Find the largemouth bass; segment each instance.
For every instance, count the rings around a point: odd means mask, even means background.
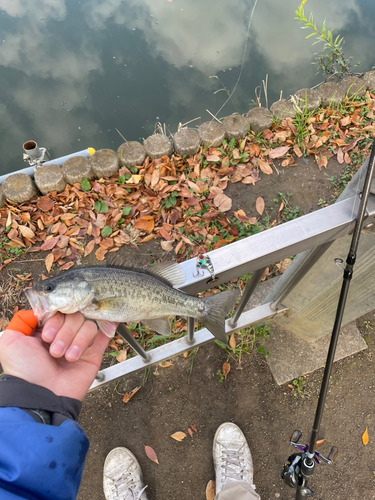
[[[239,290],[231,290],[204,298],[196,298],[173,287],[185,282],[185,274],[182,267],[175,263],[162,263],[152,267],[152,271],[126,267],[115,263],[105,265],[81,267],[64,272],[56,276],[40,282],[25,292],[40,325],[42,325],[58,311],[67,314],[79,311],[88,319],[96,320],[101,330],[109,336],[113,335],[114,323],[132,323],[140,321],[146,323],[150,329],[164,335],[171,335],[169,316],[179,316],[194,317],[204,324],[211,333],[223,342],[227,342],[225,331],[225,317],[233,307],[239,294]]]

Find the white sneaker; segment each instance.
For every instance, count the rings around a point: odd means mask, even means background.
[[[108,454],[105,461],[103,475],[103,487],[106,500],[147,500],[147,496],[145,492],[146,486],[144,488],[141,468],[135,456],[128,449],[121,447],[117,447]]]
[[[250,449],[243,433],[239,427],[232,423],[228,422],[220,425],[216,432],[213,443],[213,456],[216,479],[216,495],[220,492],[224,484],[230,481],[246,481],[255,489],[253,482],[253,464]]]

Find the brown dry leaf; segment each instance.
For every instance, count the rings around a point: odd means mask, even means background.
[[[337,154],[337,160],[340,164],[344,163],[344,154],[342,149],[340,148],[339,147]]]
[[[163,368],[167,367],[174,366],[172,362],[168,361],[164,361],[164,362],[159,363],[159,366]]]
[[[363,445],[367,446],[366,445],[368,444],[369,440],[368,430],[366,426],[366,429],[362,436],[362,439]]]
[[[298,158],[299,156],[299,158],[303,156],[303,154],[301,150],[298,145],[295,144],[293,147],[294,153],[295,153]]]
[[[189,353],[190,352],[186,351],[183,353],[183,357],[186,358],[188,357]]]
[[[269,273],[269,268],[268,266],[265,270],[261,279],[262,282],[265,281]]]
[[[60,271],[67,270],[71,268],[74,264],[74,261],[71,261],[66,263],[60,267]]]
[[[37,204],[38,209],[39,209],[44,212],[46,212],[52,210],[54,206],[54,202],[47,196],[43,196],[45,197],[41,197]]]
[[[216,155],[210,155],[206,157],[206,160],[210,162],[216,162],[221,161],[221,158]]]
[[[265,160],[260,159],[258,163],[259,167],[263,173],[267,174],[265,175],[270,175],[273,173],[272,169],[268,163],[269,162],[263,161]]]
[[[351,159],[347,152],[345,152],[344,159],[344,160],[346,164],[350,164],[351,163]]]
[[[54,261],[54,257],[53,253],[51,253],[47,255],[45,259],[45,265],[48,273],[50,272],[52,265]]]
[[[279,270],[282,275],[291,263],[293,261],[290,258],[286,258],[280,262],[280,265]]]
[[[212,500],[215,498],[216,492],[216,485],[215,481],[211,480],[207,483],[206,490],[206,500]]]
[[[229,342],[230,347],[233,349],[235,349],[236,346],[235,333],[233,332],[230,337]]]
[[[137,387],[131,391],[130,392],[126,392],[123,397],[122,401],[125,403],[127,403],[141,388],[141,386],[139,386]]]
[[[195,423],[191,424],[191,427],[196,434],[198,432],[195,424],[193,424]]]
[[[193,433],[191,429],[192,428],[188,428],[187,430],[191,438],[193,438]]]
[[[176,256],[177,255],[183,244],[184,243],[183,240],[179,240],[181,241],[176,245],[175,252]]]
[[[320,446],[324,443],[325,439],[319,439],[321,440],[317,440],[316,445],[318,447]]]
[[[177,441],[181,442],[183,439],[187,437],[187,434],[183,432],[179,431],[169,436],[172,438]]]
[[[161,242],[161,246],[164,251],[169,252],[173,249],[174,240],[169,240],[171,241],[163,241]]]
[[[269,158],[273,159],[278,158],[283,156],[289,151],[290,147],[291,146],[283,146],[281,147],[275,148],[271,150],[269,154]]]
[[[144,445],[145,451],[145,452],[148,458],[152,461],[157,464],[159,464],[159,460],[158,462],[157,456],[155,452],[151,447],[146,445],[145,447]]]
[[[351,118],[352,117],[348,116],[343,118],[340,120],[340,125],[344,127],[345,126],[349,125],[351,122]]]
[[[95,240],[92,240],[86,245],[84,253],[84,257],[88,256],[93,250],[95,246]]]
[[[248,177],[243,178],[241,182],[241,183],[246,184],[250,184],[255,185],[256,181],[252,176],[248,176]]]
[[[58,242],[60,238],[60,236],[55,236],[57,237],[53,237],[45,241],[46,242],[42,244],[41,249],[43,251],[45,251],[53,249]]]
[[[150,233],[153,231],[155,222],[153,217],[149,215],[147,215],[139,218],[135,220],[134,224],[134,228],[141,230],[148,231],[146,232]]]
[[[326,156],[322,156],[321,158],[316,157],[318,166],[319,168],[323,167],[326,168],[328,163],[328,158]]]
[[[193,206],[198,204],[200,200],[196,198],[187,198],[184,200],[187,205],[189,206]]]
[[[35,236],[35,234],[29,227],[20,225],[18,228],[22,236],[27,238],[30,239],[34,238]]]
[[[120,362],[126,361],[128,352],[127,352],[126,348],[125,350],[121,350],[117,356],[116,355],[116,359],[119,363]],[[126,394],[128,394],[127,392]]]
[[[230,364],[227,362],[225,362],[222,367],[222,372],[224,376],[225,380],[226,379],[231,369]]]
[[[105,249],[101,247],[100,247],[96,250],[95,255],[97,260],[102,261],[103,261],[105,256],[108,251],[108,250]]]
[[[227,196],[224,194],[220,194],[214,198],[214,205],[219,211],[224,212],[229,211],[232,207],[232,199]]]
[[[264,211],[265,205],[264,199],[262,197],[258,197],[256,201],[256,209],[259,214],[262,215]]]
[[[41,274],[41,279],[44,280],[48,279],[48,277],[43,274]]]

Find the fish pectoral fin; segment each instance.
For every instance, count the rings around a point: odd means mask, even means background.
[[[147,325],[151,330],[155,331],[161,335],[166,336],[170,336],[172,332],[171,331],[171,327],[168,317],[163,317],[165,318],[160,318],[149,320],[149,319],[145,321]]]
[[[100,330],[107,336],[111,339],[113,337],[117,329],[118,323],[113,322],[104,320],[96,320]]]

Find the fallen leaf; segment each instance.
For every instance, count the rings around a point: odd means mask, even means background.
[[[55,236],[57,237],[53,237],[45,241],[46,242],[41,245],[41,250],[44,251],[53,249],[58,242],[60,238],[60,236]]]
[[[268,163],[268,162],[265,161],[260,159],[258,163],[259,167],[263,173],[267,174],[265,175],[270,175],[273,173],[272,169]]]
[[[153,231],[154,227],[154,218],[151,216],[147,215],[139,218],[135,220],[134,224],[134,228],[141,230],[148,231],[146,232],[150,233]]]
[[[88,256],[93,250],[95,246],[95,240],[92,240],[86,245],[84,253],[84,257]]]
[[[173,248],[174,241],[172,240],[168,241],[162,241],[161,244],[162,249],[167,252],[171,251]]]
[[[137,387],[131,391],[130,392],[126,392],[123,397],[122,401],[125,403],[129,402],[129,401],[141,388],[141,386],[139,386]]]
[[[235,349],[236,346],[235,333],[233,332],[230,337],[229,342],[230,347],[233,349]]]
[[[347,116],[343,118],[340,121],[340,125],[344,127],[345,126],[349,125],[351,122],[351,117],[349,116]]]
[[[281,147],[275,148],[271,150],[269,154],[269,158],[273,159],[278,158],[283,156],[289,151],[290,147],[291,146],[283,146]]]
[[[210,162],[216,162],[221,161],[221,158],[216,155],[210,155],[206,157],[206,160]]]
[[[54,261],[54,257],[53,253],[51,253],[47,255],[45,259],[45,265],[48,273],[50,272],[52,265]]]
[[[227,362],[225,362],[222,367],[222,372],[223,374],[225,379],[226,379],[229,373],[231,368],[229,363]]]
[[[160,363],[159,362],[159,366],[163,368],[173,366],[173,363],[169,361],[165,361]]]
[[[324,443],[325,439],[321,439],[316,441],[316,446],[318,447],[320,446]]]
[[[193,206],[199,203],[200,200],[196,198],[188,198],[184,200],[187,205],[189,206]]]
[[[215,498],[216,492],[216,486],[215,481],[211,480],[207,483],[206,490],[206,500],[212,500]]]
[[[286,258],[280,262],[280,265],[279,270],[282,275],[291,263],[293,261],[290,258]]]
[[[102,261],[103,261],[105,256],[108,251],[108,250],[105,249],[101,247],[100,247],[96,250],[95,255],[97,260]]]
[[[191,424],[191,427],[196,434],[198,432],[195,424],[193,424],[195,423]]]
[[[22,236],[27,238],[30,239],[34,238],[35,236],[35,234],[29,227],[20,225],[18,228]]]
[[[337,154],[337,160],[340,164],[344,163],[344,154],[342,149],[340,148],[339,147]]]
[[[366,429],[362,436],[362,439],[363,445],[367,446],[366,445],[368,444],[369,440],[368,430],[366,426]]]
[[[294,153],[295,153],[298,158],[299,156],[299,158],[303,156],[303,154],[301,150],[298,145],[295,144],[293,147]]]
[[[71,268],[73,265],[74,267],[74,263],[75,262],[71,261],[66,263],[60,267],[60,271],[67,270]]]
[[[220,212],[224,212],[229,211],[232,207],[232,199],[230,198],[224,194],[220,194],[214,198],[214,205]]]
[[[252,176],[250,176],[243,178],[241,181],[241,183],[246,184],[250,184],[255,185],[256,181]]]
[[[189,434],[192,439],[193,437],[193,433],[191,429],[189,428],[187,429]]]
[[[181,442],[183,439],[187,437],[186,433],[179,431],[169,436],[172,438],[177,441]]]
[[[157,464],[159,464],[159,462],[157,458],[157,456],[154,450],[149,446],[145,445],[144,448],[145,448],[145,452],[148,458],[152,461]]]
[[[39,201],[37,202],[37,206],[41,211],[46,212],[52,210],[54,206],[54,202],[47,196],[43,196],[45,197],[41,197]]]
[[[262,215],[265,207],[265,203],[263,198],[262,197],[258,197],[256,201],[256,209],[259,214]]]

